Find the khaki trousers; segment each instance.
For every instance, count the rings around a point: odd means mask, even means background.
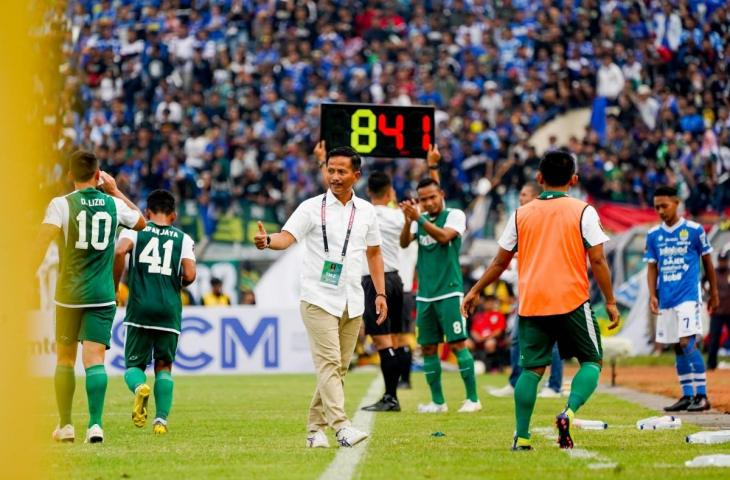
[[[344,381],[357,341],[362,319],[361,315],[350,319],[347,308],[341,317],[336,317],[315,305],[302,301],[300,305],[300,312],[308,334],[312,356],[317,374],[317,385],[309,408],[308,431],[316,431],[329,426],[336,431],[351,424],[345,412]]]

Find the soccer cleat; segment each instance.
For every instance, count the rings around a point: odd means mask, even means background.
[[[102,429],[97,423],[88,428],[86,434],[85,443],[102,443],[104,439],[104,433]]]
[[[482,410],[482,406],[480,401],[478,399],[475,403],[467,398],[463,403],[461,407],[459,408],[458,413],[473,413],[478,412]]]
[[[700,412],[710,410],[711,405],[706,395],[696,395],[692,403],[687,408],[687,412]]]
[[[137,427],[142,427],[145,425],[148,415],[147,406],[151,390],[147,384],[142,384],[137,387],[135,391],[135,396],[132,415],[133,424]]]
[[[556,424],[558,431],[558,443],[561,449],[572,449],[574,445],[570,430],[573,415],[567,410],[556,416]]]
[[[367,411],[376,412],[389,411],[400,412],[401,408],[398,399],[390,395],[386,394],[379,401],[374,404],[363,407],[362,406],[362,410]]]
[[[329,448],[329,442],[327,437],[323,430],[317,430],[317,431],[309,433],[307,437],[306,444],[306,448]]]
[[[337,431],[336,436],[338,442],[341,447],[352,447],[364,440],[368,437],[368,434],[360,431],[351,427],[344,427]]]
[[[512,397],[514,394],[514,389],[509,383],[507,385],[501,388],[490,388],[487,390],[490,395],[501,398]]]
[[[448,412],[448,407],[446,403],[442,404],[438,404],[431,402],[427,404],[419,404],[417,408],[418,413],[443,413]]]
[[[559,398],[563,397],[561,393],[556,391],[551,388],[546,386],[542,389],[538,395],[538,397],[543,398]]]
[[[161,418],[156,418],[153,423],[153,434],[158,435],[163,435],[168,433],[168,428],[167,421]]]
[[[676,402],[670,406],[664,407],[664,412],[675,412],[684,411],[688,409],[693,403],[693,397],[689,396],[683,396]]]
[[[52,439],[57,442],[67,443],[71,443],[75,441],[75,431],[73,425],[69,424],[62,427],[57,426],[53,432]]]
[[[533,448],[529,439],[520,438],[515,435],[513,442],[511,450],[514,451],[532,451]]]

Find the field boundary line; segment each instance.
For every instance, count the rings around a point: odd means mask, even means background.
[[[372,434],[376,413],[362,410],[362,407],[372,404],[378,401],[382,394],[382,379],[377,375],[370,385],[365,395],[362,399],[354,416],[351,421],[353,427],[369,434],[367,438],[359,444],[354,447],[348,448],[339,448],[335,457],[319,478],[321,480],[348,480],[354,477],[357,466],[365,455]]]

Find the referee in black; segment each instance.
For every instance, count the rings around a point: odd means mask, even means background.
[[[411,352],[403,337],[409,330],[408,316],[412,313],[404,309],[404,290],[402,280],[398,273],[398,267],[401,261],[400,235],[405,219],[399,209],[388,207],[391,203],[398,202],[389,175],[375,170],[368,179],[368,194],[375,209],[381,233],[381,249],[384,265],[388,313],[387,320],[380,325],[376,323],[378,317],[374,308],[374,300],[376,293],[370,276],[366,274],[361,280],[365,296],[365,310],[363,316],[366,334],[370,335],[379,352],[381,368],[385,385],[385,394],[377,403],[362,408],[368,411],[401,411],[397,395],[398,384],[401,377],[408,378],[412,362]],[[441,177],[439,172],[441,155],[436,144],[429,146],[426,160],[430,177],[438,182]],[[315,148],[315,155],[320,158],[325,148],[323,143]]]
[[[399,209],[388,206],[396,200],[390,177],[384,172],[376,171],[371,173],[368,179],[368,194],[375,209],[381,234],[381,246],[385,275],[385,290],[388,308],[388,317],[379,326],[376,321],[378,316],[375,310],[375,302],[376,291],[369,273],[361,278],[365,297],[365,310],[363,316],[366,334],[371,336],[379,354],[381,369],[385,385],[385,393],[379,401],[362,409],[368,411],[401,411],[397,395],[397,388],[401,373],[402,360],[396,351],[400,334],[404,331],[403,312],[403,284],[397,270],[400,260],[400,251],[399,238],[404,222],[403,214]]]

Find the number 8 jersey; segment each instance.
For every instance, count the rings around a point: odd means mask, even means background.
[[[128,207],[123,201],[92,188],[75,191],[63,197],[56,197],[49,203],[43,223],[54,225],[62,230],[63,236],[59,246],[60,256],[59,276],[56,287],[55,303],[63,307],[76,308],[97,307],[115,305],[115,291],[113,279],[114,236],[119,225],[130,228],[136,224],[140,216],[139,212]]]
[[[120,236],[120,240],[124,237],[133,243],[128,271],[129,297],[124,324],[133,326],[180,333],[182,304],[181,297],[181,266],[183,258],[195,261],[193,240],[187,234],[172,226],[164,226],[149,222],[141,232],[125,231]]]

